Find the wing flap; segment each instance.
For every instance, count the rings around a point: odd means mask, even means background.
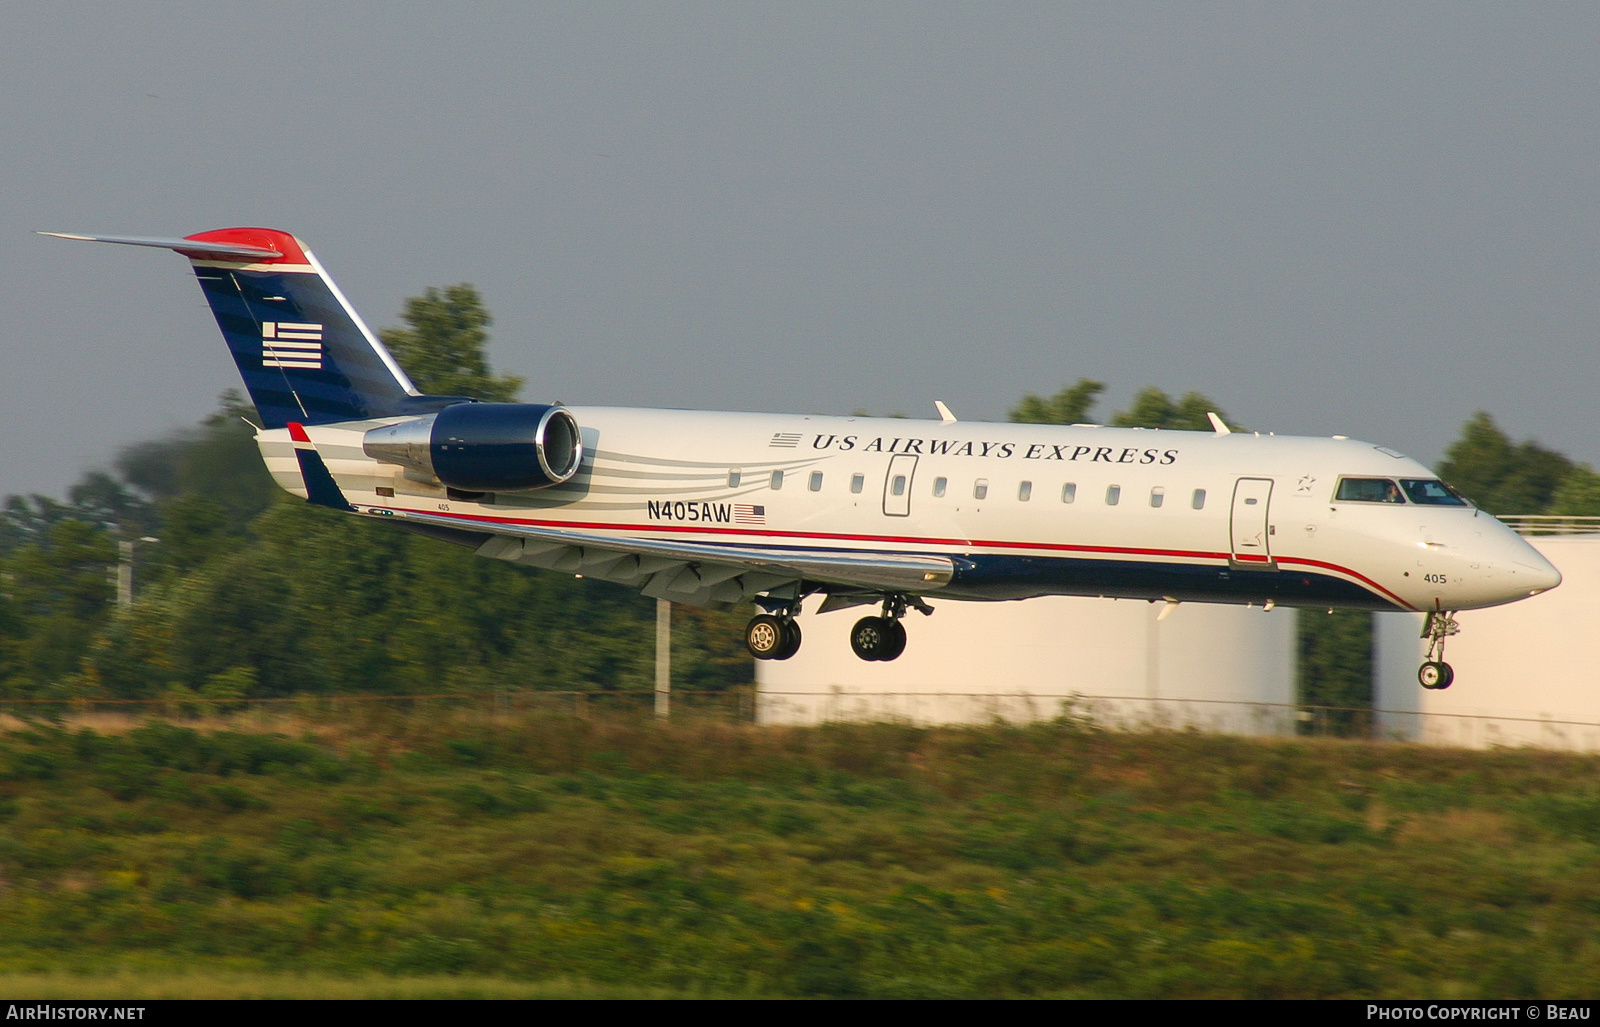
[[[686,565],[703,568],[694,581],[693,593],[708,593],[741,576],[765,580],[755,589],[756,580],[746,581],[747,595],[774,586],[769,579],[784,581],[799,578],[829,583],[916,593],[934,592],[951,581],[955,564],[947,557],[925,554],[772,548],[731,544],[609,536],[573,530],[491,522],[410,512],[396,512],[394,516],[423,523],[488,532],[500,537],[524,539],[524,554],[514,554],[500,542],[485,543],[485,554],[577,571],[585,565],[591,550],[598,565],[600,552],[639,556],[637,571],[622,562],[607,570],[652,576],[644,592],[681,591],[677,579]],[[712,567],[730,569],[726,574]],[[676,564],[679,574],[670,573]]]

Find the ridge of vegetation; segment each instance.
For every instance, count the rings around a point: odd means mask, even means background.
[[[0,982],[129,975],[181,990],[183,980],[236,980],[245,992],[361,981],[385,995],[448,978],[481,995],[496,981],[690,995],[1214,997],[1573,997],[1600,990],[1600,758],[1531,750],[1472,752],[1389,744],[1102,732],[1072,715],[1040,725],[921,729],[890,724],[765,728],[703,720],[662,725],[646,717],[494,716],[441,704],[406,713],[366,708],[308,721],[131,722],[119,728],[36,723],[0,737]]]

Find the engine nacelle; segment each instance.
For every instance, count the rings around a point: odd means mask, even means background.
[[[508,492],[532,490],[564,483],[576,473],[583,460],[583,449],[577,421],[563,407],[539,404],[460,403],[423,417],[367,431],[364,436],[363,451],[369,457],[431,475],[450,488],[470,492]]]

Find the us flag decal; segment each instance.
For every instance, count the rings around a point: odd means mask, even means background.
[[[262,326],[262,367],[322,369],[322,324],[282,322],[264,322]]]
[[[734,519],[736,524],[765,525],[765,508],[761,505],[734,504]]]

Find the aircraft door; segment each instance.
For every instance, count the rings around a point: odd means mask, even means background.
[[[1273,480],[1261,478],[1242,478],[1237,481],[1233,497],[1231,516],[1231,560],[1236,565],[1250,566],[1262,569],[1276,569],[1272,559],[1270,544],[1271,527],[1268,512]]]
[[[888,516],[908,516],[910,512],[911,490],[915,467],[918,459],[916,455],[899,454],[891,458],[886,479],[883,500],[883,511]]]

